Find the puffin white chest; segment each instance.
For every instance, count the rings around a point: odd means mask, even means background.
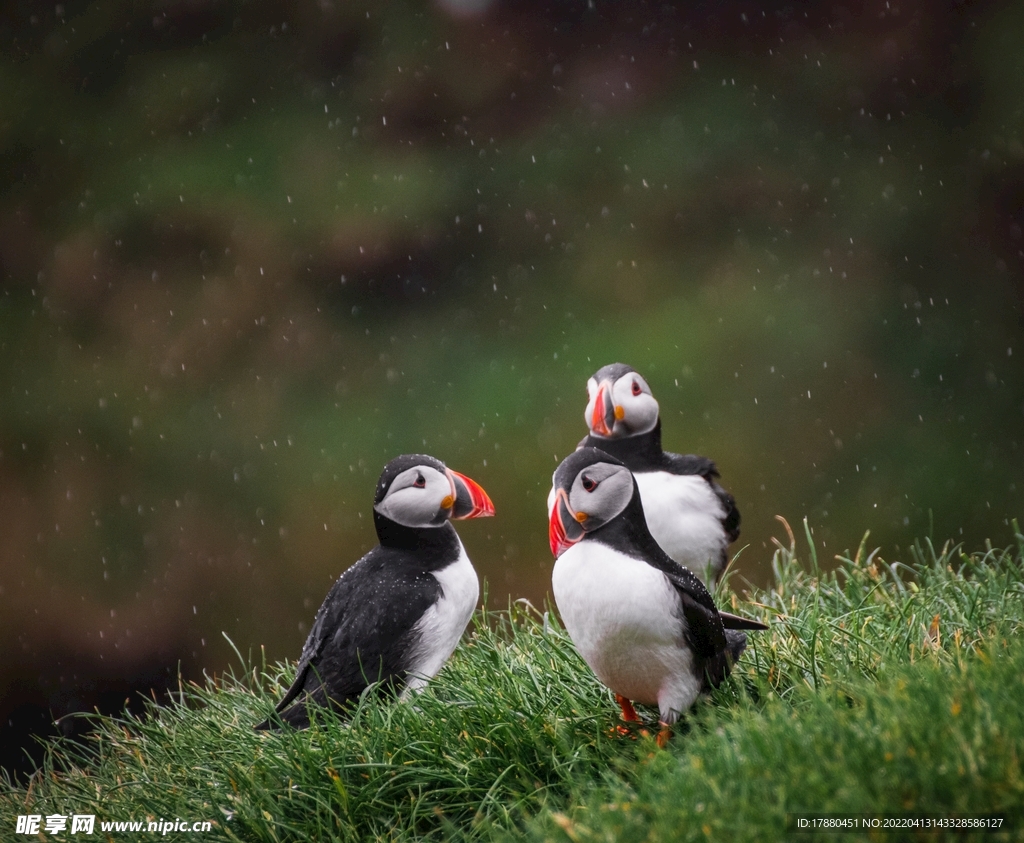
[[[460,552],[456,561],[432,574],[441,586],[441,597],[427,609],[413,628],[414,652],[410,662],[409,677],[403,697],[423,687],[429,679],[436,675],[455,649],[476,607],[479,597],[479,582],[478,577],[460,540],[459,545]]]
[[[552,575],[553,594],[565,626],[581,655],[601,681],[617,693],[642,703],[656,704],[665,709],[684,710],[676,686],[681,682],[688,686],[684,696],[687,707],[699,691],[699,682],[693,675],[693,658],[684,637],[685,627],[679,595],[665,575],[647,563],[618,552],[598,542],[584,541],[566,550],[557,560]],[[671,707],[663,706],[667,695],[671,698]]]
[[[719,568],[727,540],[721,520],[726,514],[723,506],[709,483],[700,475],[676,475],[661,471],[635,474],[648,526],[653,537],[669,556],[707,581],[706,570],[709,565],[714,569]]]

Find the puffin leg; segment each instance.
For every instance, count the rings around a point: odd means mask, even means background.
[[[615,698],[621,709],[622,719],[627,722],[640,722],[640,719],[635,710],[630,700],[620,694],[616,694]]]
[[[672,730],[671,726],[663,721],[659,721],[660,729],[656,737],[656,742],[659,748],[665,749],[672,735]]]

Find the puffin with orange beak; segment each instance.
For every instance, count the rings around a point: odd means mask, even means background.
[[[640,490],[648,525],[656,540],[672,559],[695,572],[710,586],[715,583],[728,562],[727,545],[738,538],[740,518],[733,496],[718,484],[719,473],[714,462],[706,457],[665,452],[662,448],[659,406],[644,378],[631,367],[620,362],[600,368],[588,381],[588,402],[584,416],[591,432],[579,445],[597,447],[618,458],[633,472]]]
[[[625,722],[640,720],[631,702],[658,706],[661,726],[657,742],[663,746],[671,734],[671,726],[704,692],[721,684],[748,643],[743,630],[767,630],[767,625],[718,610],[707,588],[693,573],[670,558],[654,539],[646,523],[640,490],[629,469],[619,460],[593,447],[583,447],[564,459],[554,474],[554,497],[549,517],[549,541],[556,560],[552,575],[553,594],[562,620],[578,651],[600,681],[614,692]]]
[[[405,697],[425,685],[442,667],[456,647],[479,600],[479,579],[450,520],[494,515],[494,507],[486,492],[474,481],[427,455],[403,455],[388,462],[379,479],[373,504],[374,522],[380,543],[340,576],[320,607],[302,651],[295,679],[269,719],[255,727],[262,730],[286,723],[300,729],[310,725],[309,705],[347,707],[375,682],[388,692]]]

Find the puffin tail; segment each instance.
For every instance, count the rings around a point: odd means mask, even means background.
[[[768,625],[756,620],[746,618],[719,610],[719,614],[726,630],[768,630]]]

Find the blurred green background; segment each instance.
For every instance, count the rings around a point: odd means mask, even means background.
[[[1008,544],[1011,519],[1024,511],[1024,238],[1024,9],[1020,3],[548,3],[453,0],[431,3],[205,1],[22,3],[0,12],[0,389],[0,726],[11,736],[45,728],[50,713],[119,705],[132,692],[223,669],[234,659],[222,630],[243,650],[294,658],[330,582],[374,543],[369,506],[380,467],[399,452],[427,451],[482,483],[499,516],[459,527],[495,607],[522,596],[543,604],[551,570],[543,506],[553,468],[584,434],[585,379],[604,363],[626,361],[646,375],[661,405],[666,448],[714,457],[742,512],[740,575],[764,584],[779,515],[808,522],[829,553],[856,546],[865,530],[890,558],[916,537]]]

